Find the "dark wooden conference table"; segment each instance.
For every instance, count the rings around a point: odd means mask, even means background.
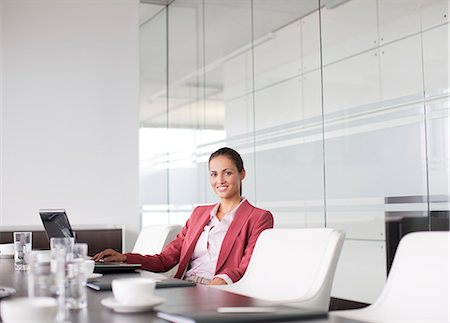
[[[113,296],[111,291],[95,291],[88,288],[88,307],[80,310],[72,310],[68,312],[68,322],[84,322],[107,323],[124,322],[131,323],[168,322],[156,316],[156,311],[171,311],[175,310],[180,311],[190,311],[194,310],[200,312],[206,310],[214,310],[218,307],[253,306],[266,306],[271,303],[235,294],[206,286],[198,285],[193,287],[184,287],[156,289],[155,294],[166,299],[164,303],[156,307],[154,311],[143,312],[139,313],[117,313],[105,307],[101,303],[102,299]],[[13,264],[13,259],[0,259],[0,287],[13,287],[17,292],[7,298],[26,296],[28,295],[27,288],[27,272],[22,272],[14,271]],[[329,314],[328,318],[320,319],[302,320],[298,322],[315,323],[353,323],[357,321],[340,318]],[[159,278],[164,276],[158,274],[140,271],[141,275]],[[119,277],[127,277],[125,273],[118,274],[107,274]]]

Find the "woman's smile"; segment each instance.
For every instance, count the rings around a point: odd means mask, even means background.
[[[209,164],[210,178],[210,182],[211,186],[218,196],[223,199],[240,199],[240,192],[241,182],[245,175],[245,171],[240,173],[232,160],[225,156],[216,156],[211,160]]]

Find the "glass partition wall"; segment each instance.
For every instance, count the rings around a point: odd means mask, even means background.
[[[247,172],[242,194],[254,205],[271,210],[274,215],[276,227],[330,227],[346,231],[346,239],[336,274],[332,297],[364,303],[372,303],[382,289],[400,238],[413,230],[449,230],[449,153],[448,8],[446,0],[176,0],[141,25],[141,82],[140,169],[142,225],[161,223],[184,223],[195,205],[218,201],[208,185],[207,160],[211,152],[223,146],[233,147],[242,154]]]
[[[167,10],[163,9],[149,19],[145,20],[140,27],[140,116],[139,139],[139,158],[140,208],[143,225],[154,223],[167,223],[172,220],[168,218],[169,210],[169,167],[168,156],[173,147],[178,147],[178,139],[171,135],[168,127],[167,70]]]

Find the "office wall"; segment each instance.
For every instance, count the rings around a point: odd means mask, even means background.
[[[319,1],[247,0],[175,0],[166,10],[141,27],[141,47],[147,50],[141,61],[141,144],[149,149],[140,155],[142,223],[175,222],[184,223],[194,205],[218,201],[209,189],[206,160],[211,152],[224,144],[236,148],[243,156],[247,171],[243,193],[253,204],[273,211],[276,227],[331,227],[346,231],[346,239],[336,274],[332,296],[348,300],[370,303],[376,299],[383,286],[399,239],[408,232],[420,230],[448,230],[449,200],[449,163],[448,0],[358,0],[338,2],[334,1]],[[157,69],[151,61],[167,64],[165,69],[148,79],[148,69]],[[160,142],[171,137],[161,149],[151,151],[150,147],[157,137]],[[156,27],[167,31],[167,42],[151,33]],[[156,40],[163,52],[150,47]]]
[[[83,0],[71,1],[49,0],[2,0],[1,31],[2,46],[0,51],[2,80],[1,115],[1,184],[0,225],[41,225],[38,213],[38,208],[66,208],[73,225],[88,225],[95,224],[124,226],[126,230],[126,249],[131,249],[140,227],[138,209],[138,0]]]

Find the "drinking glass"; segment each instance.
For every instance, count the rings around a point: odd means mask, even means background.
[[[56,288],[54,276],[52,275],[51,268],[51,256],[50,251],[35,250],[30,253],[29,261],[30,267],[28,278],[28,293],[30,297],[52,297],[56,296]]]
[[[55,281],[55,286],[58,302],[58,306],[57,321],[60,322],[65,320],[67,316],[66,309],[66,300],[67,294],[66,290],[68,285],[67,279],[68,275],[68,264],[73,257],[74,243],[74,238],[68,237],[62,238],[51,238],[50,242],[51,252],[51,271]]]
[[[69,258],[73,252],[74,242],[74,238],[70,237],[57,237],[55,238],[51,238],[50,241],[50,247],[52,254],[57,250],[61,250],[64,252],[64,256],[65,258]]]
[[[32,249],[32,232],[14,232],[14,266],[15,270],[20,271],[24,271],[29,270],[29,263],[28,261],[29,255]]]
[[[87,258],[87,244],[83,243],[75,243],[73,249],[73,253],[71,259],[67,263],[67,277],[66,300],[66,307],[70,309],[78,309],[83,308],[87,306],[86,282],[87,278],[85,272],[85,261]]]

